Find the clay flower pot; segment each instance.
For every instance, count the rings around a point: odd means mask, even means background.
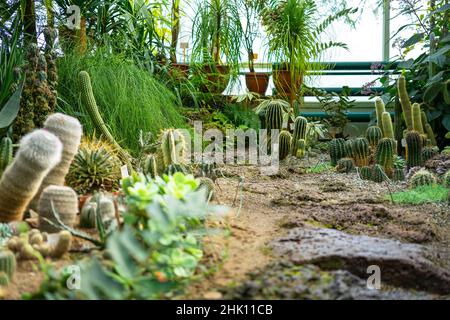
[[[251,72],[245,74],[246,85],[248,90],[251,92],[254,92],[264,97],[268,87],[270,75],[270,73],[258,72]]]

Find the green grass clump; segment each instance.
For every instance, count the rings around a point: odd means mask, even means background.
[[[328,162],[322,162],[306,169],[306,173],[319,174],[332,171],[334,170],[334,167]]]
[[[90,74],[94,93],[101,114],[111,133],[121,145],[135,155],[139,152],[138,136],[139,130],[152,133],[155,140],[161,128],[172,127],[181,128],[186,126],[183,118],[179,112],[179,108],[175,95],[146,71],[139,68],[131,61],[126,60],[120,56],[105,53],[99,49],[96,54],[83,56],[67,54],[59,59],[58,64],[59,83],[58,92],[60,100],[58,104],[59,111],[75,116],[82,122],[85,134],[90,134],[94,132],[94,127],[81,101],[78,79],[78,71],[85,70]]]
[[[413,189],[397,192],[392,194],[394,202],[404,204],[419,204],[428,203],[445,202],[447,199],[449,189],[441,185],[434,184],[436,185],[430,185],[420,186]],[[389,195],[385,199],[390,200],[391,199]]]

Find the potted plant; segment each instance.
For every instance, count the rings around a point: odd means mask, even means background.
[[[200,63],[200,71],[203,76],[206,83],[201,89],[213,93],[222,93],[226,88],[228,83],[231,70],[237,71],[239,65],[241,38],[241,28],[238,11],[235,0],[208,0],[198,3],[197,10],[193,23],[192,37],[193,39],[192,57],[193,62]]]
[[[247,88],[250,92],[254,92],[262,96],[264,96],[268,88],[270,73],[266,72],[255,72],[255,63],[254,63],[257,58],[257,54],[254,53],[253,46],[255,40],[260,33],[260,21],[258,13],[258,7],[259,3],[251,0],[239,0],[239,7],[241,8],[242,14],[245,18],[245,26],[242,26],[243,43],[247,53],[249,72],[245,74],[246,84]]]
[[[321,22],[318,21],[318,9],[314,0],[269,0],[267,4],[261,9],[262,20],[269,38],[269,55],[278,62],[273,65],[273,77],[277,92],[284,96],[288,97],[292,107],[297,97],[297,94],[300,90],[303,78],[308,70],[313,70],[317,69],[321,66],[318,62],[322,56],[323,52],[331,48],[348,48],[344,43],[331,41],[323,42],[320,38],[322,33],[335,21],[352,13],[356,12],[356,9],[343,9],[335,14],[331,15]]]

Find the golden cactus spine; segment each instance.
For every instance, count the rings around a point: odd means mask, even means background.
[[[422,122],[422,118],[420,106],[418,103],[414,103],[412,106],[413,118],[413,129],[421,134],[425,134],[424,129]]]
[[[382,115],[383,136],[385,138],[395,139],[394,133],[393,126],[390,114],[388,112],[384,112]]]

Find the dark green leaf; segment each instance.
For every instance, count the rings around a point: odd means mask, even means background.
[[[23,86],[23,82],[19,87],[14,93],[2,109],[1,108],[0,115],[0,129],[3,129],[9,127],[13,122],[17,116],[18,112],[20,108],[20,100],[22,92]]]
[[[443,88],[444,87],[444,83],[440,82],[436,82],[432,84],[425,90],[423,99],[426,103],[430,103],[433,101]]]
[[[402,48],[405,48],[413,45],[417,43],[423,39],[424,37],[424,33],[416,33],[403,43]]]

